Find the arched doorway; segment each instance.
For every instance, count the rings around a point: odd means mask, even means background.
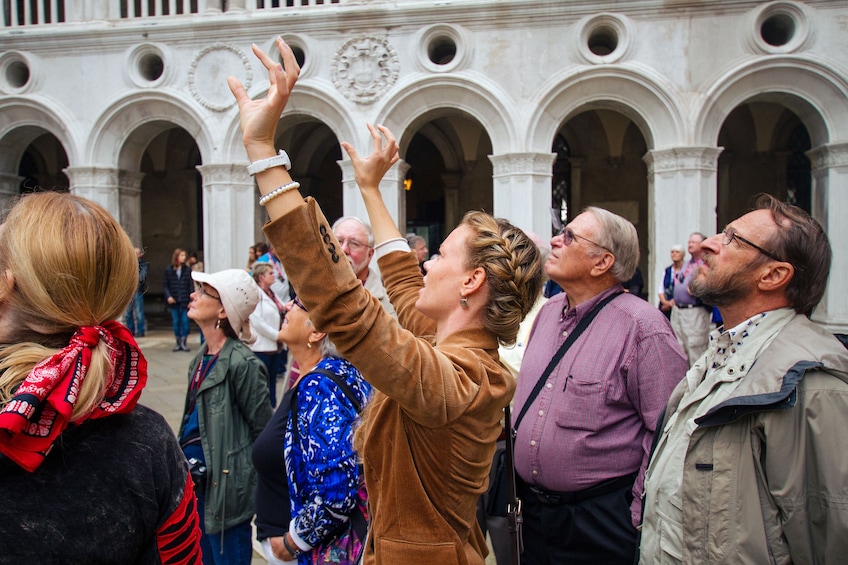
[[[406,174],[406,233],[415,233],[425,238],[431,253],[435,253],[444,238],[459,223],[465,211],[476,210],[493,211],[493,193],[492,164],[488,157],[492,152],[491,139],[481,124],[467,114],[457,112],[433,118],[405,135],[409,143],[402,143],[402,155],[409,168]]]
[[[648,247],[648,201],[647,166],[643,160],[647,147],[646,140],[636,123],[622,113],[605,109],[594,109],[574,115],[561,128],[552,143],[552,152],[556,154],[552,180],[552,221],[555,229],[557,223],[566,224],[588,206],[598,206],[625,217],[635,225],[640,239],[640,257],[639,266],[647,283]]]
[[[764,192],[811,212],[811,163],[805,153],[812,148],[809,132],[796,113],[777,103],[771,102],[749,102],[734,109],[723,123],[718,139],[718,145],[724,148],[718,161],[717,231],[747,211],[754,195]]]
[[[174,249],[179,247],[191,251],[197,251],[202,261],[203,239],[203,213],[202,178],[196,167],[201,164],[200,150],[188,131],[170,124],[158,123],[158,132],[149,137],[139,130],[130,136],[129,144],[139,142],[138,138],[146,138],[138,171],[143,174],[140,187],[141,243],[146,249],[145,258],[150,265],[150,295],[162,295],[162,272],[170,263]]]
[[[56,137],[50,133],[44,132],[37,135],[25,148],[19,163],[17,173],[23,179],[20,184],[19,190],[21,194],[37,191],[49,191],[68,192],[70,183],[67,176],[63,171],[68,165],[68,158],[64,148]]]
[[[278,135],[275,141],[278,147],[285,147],[292,162],[291,174],[301,185],[300,191],[305,196],[312,196],[318,201],[327,218],[331,223],[344,214],[342,192],[342,172],[338,164],[342,157],[342,149],[336,136],[330,128],[325,124],[310,118],[299,118],[287,116],[282,123],[285,127]],[[262,226],[264,219],[256,225]]]

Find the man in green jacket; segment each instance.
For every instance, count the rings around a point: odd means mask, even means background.
[[[705,302],[718,306],[725,324],[710,335],[709,350],[695,363],[672,394],[662,423],[658,426],[655,449],[646,474],[644,513],[640,554],[642,563],[836,563],[848,556],[848,453],[843,435],[848,427],[848,352],[835,338],[808,319],[825,291],[831,260],[830,244],[821,226],[803,211],[764,194],[753,211],[730,223],[725,231],[702,242],[704,264],[694,278],[689,290]]]

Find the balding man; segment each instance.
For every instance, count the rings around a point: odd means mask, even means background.
[[[725,324],[710,334],[710,346],[672,393],[645,481],[645,513],[640,554],[642,563],[842,563],[848,555],[848,453],[844,434],[848,426],[848,353],[835,337],[808,319],[826,289],[832,250],[822,227],[804,211],[765,195],[758,200],[755,210],[730,223],[724,231],[702,242],[703,264],[691,281],[691,292],[719,308]]]
[[[355,274],[369,292],[378,299],[383,307],[390,315],[397,317],[379,275],[370,269],[369,264],[374,253],[374,237],[370,225],[355,216],[343,216],[333,224],[332,229],[352,267]]]
[[[521,564],[633,563],[637,548],[637,529],[641,515],[642,477],[648,460],[655,424],[672,390],[689,366],[665,316],[645,300],[624,291],[621,283],[633,275],[640,255],[636,228],[625,219],[606,210],[590,206],[551,240],[552,251],[545,265],[545,273],[565,291],[551,298],[540,310],[522,362],[515,399],[515,464],[524,514],[524,550]],[[558,361],[556,353],[565,345],[564,354]]]

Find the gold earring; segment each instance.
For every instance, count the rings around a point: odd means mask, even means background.
[[[312,344],[311,340],[308,340],[307,342],[307,346],[310,350],[312,348]]]
[[[215,328],[217,329],[221,329],[221,319],[219,319],[216,321],[216,325]]]
[[[469,308],[468,299],[464,296],[460,298],[459,302],[462,309],[467,309]]]

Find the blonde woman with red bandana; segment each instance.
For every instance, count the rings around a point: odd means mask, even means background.
[[[136,404],[147,379],[147,364],[130,331],[115,320],[123,314],[138,285],[138,264],[130,239],[109,213],[93,202],[68,194],[48,192],[23,197],[13,208],[0,228],[0,472],[0,561],[11,563],[199,563],[199,531],[192,484],[183,455],[169,426],[159,414]]]

